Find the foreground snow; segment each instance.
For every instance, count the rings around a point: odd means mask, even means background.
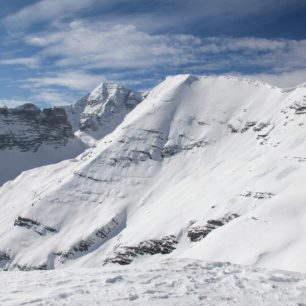
[[[60,270],[46,271],[16,272],[0,272],[0,279],[1,283],[0,290],[0,304],[4,306],[25,304],[38,305],[129,305],[244,305],[253,306],[264,305],[306,305],[306,275],[281,271],[270,271],[225,263],[209,263],[184,259],[179,261],[165,261],[148,265],[133,265],[126,267],[109,266],[96,269]]]

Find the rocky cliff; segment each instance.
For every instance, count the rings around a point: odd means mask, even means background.
[[[71,125],[68,120],[65,110],[62,108],[41,109],[32,104],[25,104],[16,108],[0,108],[0,150],[17,148],[21,151],[37,151],[42,144],[46,144],[57,147],[58,146],[63,146],[67,143],[68,139],[74,137]]]

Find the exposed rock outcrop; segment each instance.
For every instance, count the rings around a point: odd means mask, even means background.
[[[247,191],[241,194],[240,195],[244,197],[251,197],[257,199],[269,199],[276,195],[275,194],[270,192],[257,192]]]
[[[186,151],[191,150],[194,148],[204,148],[208,143],[208,142],[202,139],[199,140],[191,141],[187,144],[185,145],[167,145],[162,148],[161,154],[162,158],[165,158],[173,156],[183,151]]]
[[[175,250],[175,244],[178,243],[174,235],[169,235],[171,236],[166,236],[161,239],[152,239],[141,242],[136,246],[123,246],[114,252],[114,256],[106,259],[105,263],[113,263],[123,265],[127,265],[131,263],[136,256],[141,255],[169,254]]]
[[[11,259],[9,254],[5,251],[0,251],[0,262],[3,261],[10,261]]]
[[[25,271],[42,270],[48,270],[48,266],[46,262],[45,264],[38,265],[38,266],[22,265],[17,265],[16,267],[21,271]]]
[[[229,129],[231,133],[244,133],[251,129],[252,127],[253,132],[255,132],[257,136],[257,138],[263,138],[269,135],[272,130],[273,130],[274,126],[274,124],[270,122],[266,122],[246,121],[244,122],[240,119],[236,119],[231,121],[228,125],[228,129]]]
[[[99,247],[105,242],[120,231],[124,226],[126,217],[125,213],[122,213],[111,219],[108,223],[95,231],[89,236],[85,239],[82,239],[72,245],[68,250],[55,252],[54,253],[55,256],[59,256],[59,262],[63,263],[65,260],[79,257],[84,255],[94,250]]]
[[[42,236],[43,236],[49,233],[53,233],[53,234],[58,232],[56,229],[48,226],[46,226],[35,220],[33,220],[29,218],[21,217],[20,216],[15,220],[14,225],[15,226],[23,227],[25,228],[34,230],[37,233]]]
[[[218,228],[225,225],[227,223],[228,223],[238,217],[239,217],[239,215],[235,213],[233,213],[218,219],[213,220],[215,219],[209,220],[207,221],[206,225],[202,226],[196,226],[192,227],[188,230],[187,237],[193,242],[199,241],[206,237],[209,233]]]
[[[296,101],[293,105],[292,104],[290,108],[295,110],[295,114],[299,115],[302,114],[306,114],[306,97],[304,97],[302,101]]]

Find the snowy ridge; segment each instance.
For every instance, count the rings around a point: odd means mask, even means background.
[[[260,83],[228,77],[205,77],[180,75],[168,78],[151,91],[147,97],[132,110],[114,130],[77,158],[23,173],[15,181],[6,183],[0,190],[0,250],[3,254],[2,267],[6,269],[47,269],[73,267],[94,267],[108,265],[112,262],[124,263],[126,258],[132,263],[152,261],[169,258],[191,258],[212,261],[229,261],[234,263],[305,272],[306,266],[303,259],[306,249],[305,238],[306,224],[305,191],[303,184],[306,174],[304,101],[306,96],[306,88],[299,87],[289,92]],[[57,231],[40,235],[31,227],[13,226],[19,216]],[[107,227],[107,237],[100,239],[96,234],[100,229]],[[73,254],[63,258],[63,254],[70,254],[73,249]],[[196,234],[199,239],[189,239]]]

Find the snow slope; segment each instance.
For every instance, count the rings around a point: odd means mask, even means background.
[[[185,260],[179,261],[165,261],[148,266],[142,265],[135,265],[123,268],[107,267],[96,269],[57,270],[52,271],[10,272],[0,272],[1,285],[0,290],[0,304],[4,306],[23,305],[142,305],[170,305],[193,306],[198,305],[213,306],[218,305],[279,306],[306,305],[306,274],[291,273],[282,271],[269,271],[224,263],[207,263],[199,261]]]
[[[96,267],[111,263],[152,262],[160,259],[175,258],[191,258],[212,261],[229,261],[234,263],[305,272],[306,230],[305,181],[306,177],[305,132],[306,88],[302,86],[289,90],[283,90],[264,83],[232,77],[199,77],[187,75],[178,75],[167,79],[151,91],[145,100],[136,106],[116,129],[78,157],[74,159],[24,172],[13,181],[5,184],[0,188],[0,263],[4,269],[46,269],[75,267]]]

